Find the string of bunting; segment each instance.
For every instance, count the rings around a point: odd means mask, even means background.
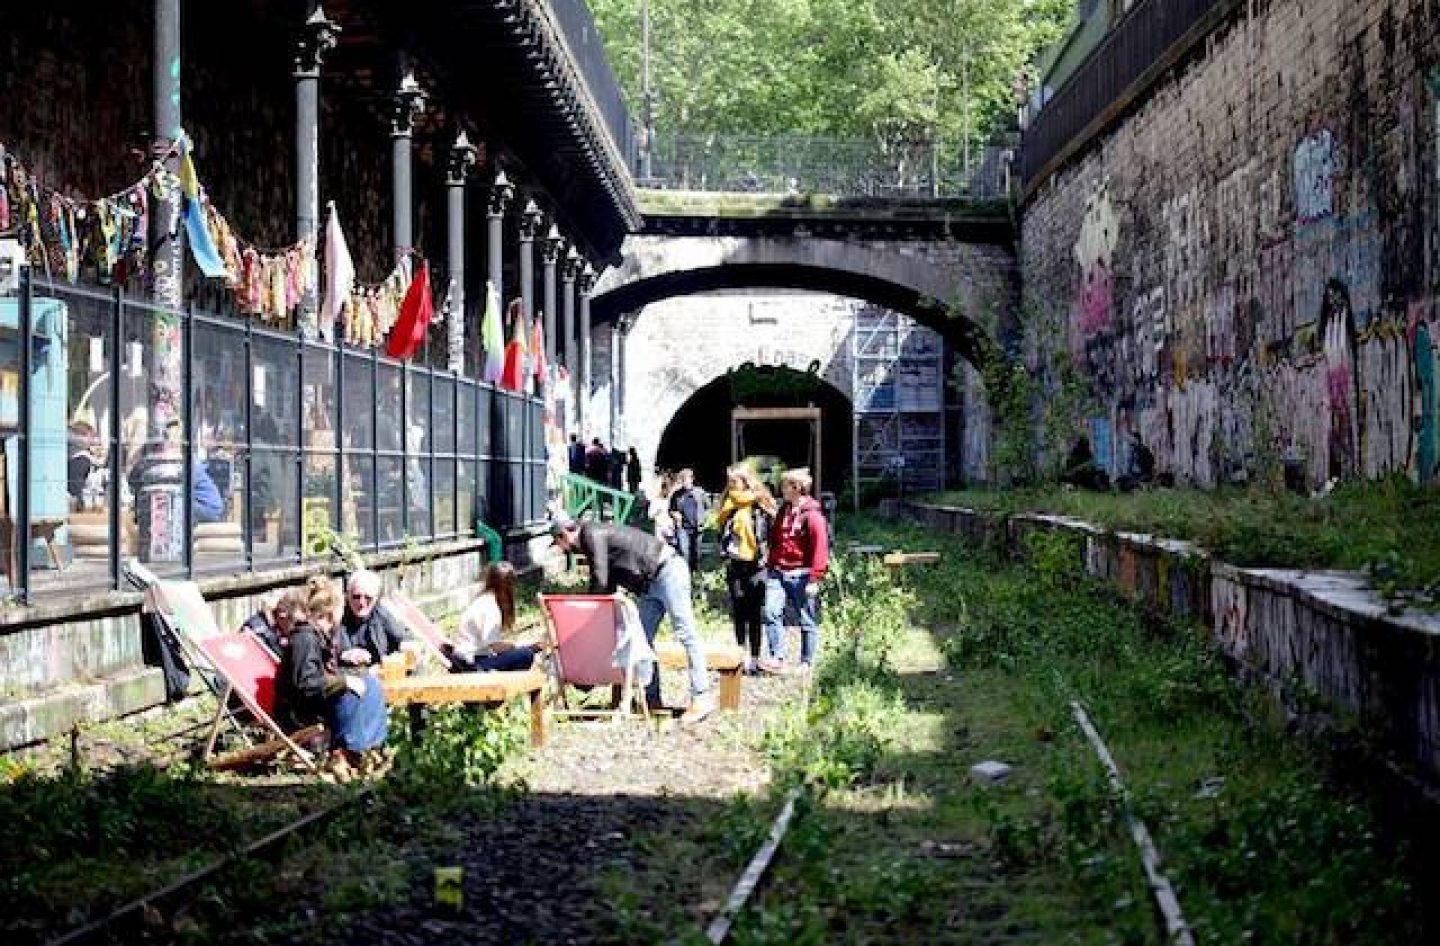
[[[181,215],[167,228],[172,235],[183,225],[197,265],[207,277],[221,279],[234,294],[238,310],[273,325],[290,325],[309,287],[316,285],[316,241],[310,237],[280,248],[267,249],[240,237],[200,183],[191,157],[192,143],[183,134],[139,180],[117,192],[95,200],[76,198],[45,187],[14,152],[0,141],[0,234],[14,233],[25,247],[30,265],[74,283],[87,270],[103,283],[145,277],[150,259],[149,219],[167,193],[178,187],[185,198]],[[389,274],[377,284],[352,284],[337,314],[345,342],[371,348],[390,333],[411,282],[413,255],[399,260]],[[182,157],[179,174],[169,171],[164,163],[178,154]]]

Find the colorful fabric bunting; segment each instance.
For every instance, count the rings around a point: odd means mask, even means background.
[[[526,338],[527,328],[520,299],[514,299],[509,306],[508,316],[510,323],[510,338],[504,349],[504,365],[500,385],[509,390],[520,392],[526,391],[528,380],[526,369]]]
[[[501,321],[498,291],[492,282],[486,282],[486,302],[481,327],[481,340],[485,355],[482,377],[486,382],[495,383],[500,381],[504,370],[504,335]]]

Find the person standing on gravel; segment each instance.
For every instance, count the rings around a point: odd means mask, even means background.
[[[653,644],[662,617],[668,613],[676,636],[684,648],[689,662],[691,702],[681,717],[682,724],[695,724],[713,714],[718,704],[710,689],[708,671],[694,616],[691,598],[691,573],[684,559],[660,538],[630,526],[588,521],[581,523],[566,519],[554,521],[551,531],[557,547],[566,552],[581,552],[588,561],[591,593],[612,595],[619,586],[635,595],[645,638]],[[660,674],[654,674],[646,689],[646,702],[653,708],[661,708]]]
[[[829,562],[829,538],[826,520],[820,505],[810,494],[813,481],[807,469],[799,468],[784,473],[781,484],[783,502],[773,521],[767,558],[768,572],[763,612],[766,636],[771,654],[770,660],[760,662],[760,669],[773,673],[784,673],[786,648],[784,618],[787,603],[792,606],[798,617],[801,630],[800,667],[809,668],[818,657],[819,645],[818,593]]]

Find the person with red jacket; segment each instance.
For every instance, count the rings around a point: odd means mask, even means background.
[[[783,501],[772,522],[767,560],[768,570],[764,603],[763,620],[771,659],[760,663],[761,669],[774,673],[784,673],[786,649],[784,619],[787,603],[794,608],[801,630],[800,667],[809,669],[818,657],[819,645],[818,592],[828,566],[829,542],[827,524],[819,502],[810,495],[813,481],[807,469],[799,468],[784,473],[781,483]]]

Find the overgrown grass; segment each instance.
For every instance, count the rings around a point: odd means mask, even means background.
[[[1188,919],[1201,942],[1376,944],[1421,942],[1424,920],[1406,907],[1421,884],[1404,844],[1382,830],[1369,802],[1333,781],[1315,747],[1253,721],[1256,696],[1236,687],[1202,629],[1173,626],[1147,616],[1084,579],[1075,542],[1061,534],[1036,536],[1025,568],[998,564],[932,533],[860,517],[848,520],[842,540],[942,552],[942,564],[894,575],[845,556],[827,593],[824,658],[809,705],[783,718],[766,741],[782,784],[809,784],[808,803],[763,888],[735,931],[736,943],[931,942],[1159,943],[1163,939],[1118,800],[1067,709],[1072,697],[1083,700],[1126,774],[1134,807],[1156,838]],[[981,785],[966,777],[971,763],[999,759],[1015,767],[1004,785]],[[756,839],[752,829],[729,849],[738,862]]]
[[[1148,533],[1194,541],[1223,560],[1239,565],[1361,570],[1370,572],[1379,590],[1395,595],[1408,590],[1429,601],[1440,599],[1440,490],[1417,486],[1401,476],[1381,481],[1340,485],[1328,496],[1313,499],[1265,488],[1201,490],[1156,489],[1123,494],[1077,491],[1055,487],[993,491],[975,490],[935,494],[933,501],[1001,513],[1044,512],[1076,516],[1112,530]]]

